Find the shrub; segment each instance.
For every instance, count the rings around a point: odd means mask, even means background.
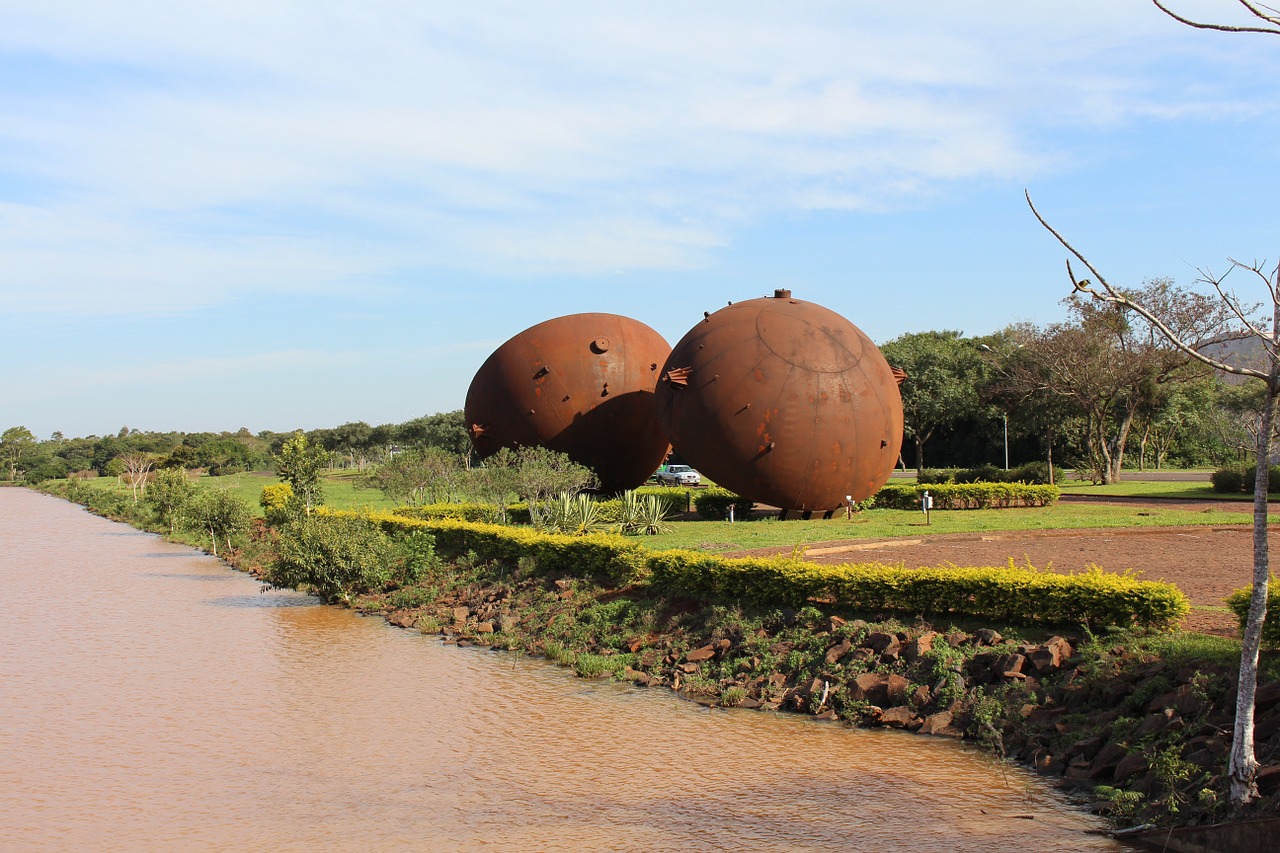
[[[1018,482],[1030,484],[1049,484],[1049,466],[1047,462],[1029,462],[1005,472],[1004,482]]]
[[[233,550],[233,540],[247,530],[251,515],[248,505],[228,491],[221,489],[207,489],[196,494],[189,502],[186,520],[189,525],[208,534],[211,539],[212,553],[217,557],[219,540],[224,541],[228,551]]]
[[[708,520],[723,520],[729,518],[729,510],[732,506],[735,519],[746,520],[751,518],[751,513],[754,508],[754,502],[719,487],[710,487],[700,491],[694,498],[694,506],[699,516]]]
[[[926,468],[919,472],[917,478],[917,482],[921,484],[927,484],[948,483],[955,482],[956,476],[960,469],[952,468]]]
[[[1062,492],[1055,486],[1018,483],[947,483],[927,485],[887,484],[876,494],[874,505],[879,508],[919,510],[922,492],[928,490],[933,500],[934,510],[975,509],[1046,506],[1054,504]]]
[[[1280,648],[1280,614],[1280,587],[1276,577],[1272,575],[1268,588],[1267,614],[1263,624],[1262,641],[1269,646]],[[1244,587],[1230,594],[1226,599],[1227,606],[1236,614],[1242,635],[1245,627],[1252,595],[1252,587]]]
[[[259,503],[263,510],[265,519],[268,524],[275,527],[283,526],[290,518],[291,508],[294,504],[292,487],[287,483],[279,483],[265,486],[262,490]]]
[[[152,508],[158,520],[169,528],[170,533],[175,532],[181,524],[184,516],[196,490],[182,468],[166,468],[157,472],[153,481],[144,496],[144,502]]]
[[[990,483],[1003,482],[1005,471],[993,465],[988,464],[972,468],[957,471],[954,478],[954,483],[972,484],[970,483],[985,482]]]
[[[289,588],[308,587],[326,601],[349,601],[353,594],[381,588],[391,580],[390,565],[394,555],[391,539],[368,519],[346,515],[316,514],[297,518],[282,529],[277,558],[264,577],[273,586]]]
[[[1211,474],[1211,480],[1213,491],[1220,493],[1241,493],[1245,491],[1244,484],[1244,471],[1242,467],[1237,466],[1219,469]]]
[[[1256,482],[1256,467],[1252,465],[1227,466],[1210,475],[1214,492],[1227,493],[1240,493],[1253,494]],[[1268,480],[1268,493],[1280,493],[1280,466],[1270,466]]]
[[[620,532],[624,535],[656,535],[670,531],[670,527],[664,524],[668,515],[668,505],[656,495],[638,495],[633,491],[626,491],[620,503],[620,512],[617,520]]]
[[[1172,584],[1142,581],[1130,574],[1109,574],[1095,568],[1081,574],[1064,575],[1017,567],[945,567],[913,569],[876,563],[824,566],[790,558],[755,558],[727,559],[697,552],[671,550],[652,554],[649,559],[652,586],[669,594],[722,597],[759,606],[801,607],[815,599],[864,612],[896,612],[911,615],[966,615],[1024,624],[1073,624],[1100,627],[1131,624],[1158,629],[1173,629],[1190,610],[1186,596]]]

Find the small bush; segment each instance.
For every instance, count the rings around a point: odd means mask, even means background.
[[[1217,470],[1211,474],[1211,480],[1213,491],[1220,493],[1241,493],[1245,492],[1244,483],[1244,470],[1240,467],[1231,467]]]
[[[955,482],[956,477],[960,470],[956,468],[926,468],[919,472],[917,478],[917,482],[921,484],[929,484],[948,483]]]
[[[922,492],[928,491],[933,499],[933,508],[937,510],[976,509],[1049,506],[1056,502],[1062,492],[1055,486],[1018,483],[980,483],[903,484],[887,484],[876,494],[874,505],[878,508],[909,510],[920,510]]]
[[[289,520],[293,494],[292,487],[287,483],[265,485],[260,496],[259,503],[264,512],[264,518],[269,525],[276,527],[282,526]]]
[[[732,506],[735,520],[746,520],[751,518],[751,513],[754,508],[754,502],[719,487],[710,487],[699,492],[694,499],[694,506],[699,516],[708,520],[724,520],[729,518],[729,510]]]
[[[319,514],[297,518],[281,531],[277,561],[267,570],[266,579],[273,586],[289,588],[308,587],[326,601],[349,601],[352,595],[382,588],[391,578],[391,565],[394,555],[391,539],[373,523],[360,517]]]
[[[991,483],[1004,482],[1004,470],[990,464],[958,471],[955,475],[954,482],[960,484],[969,484],[981,482]]]
[[[1049,474],[1049,466],[1047,462],[1029,462],[1005,472],[1004,482],[1018,482],[1030,484],[1048,484],[1050,479]]]
[[[1280,584],[1274,574],[1270,580],[1268,587],[1267,614],[1263,624],[1262,642],[1272,647],[1280,648],[1280,614],[1280,588]],[[1237,617],[1240,629],[1243,634],[1247,619],[1252,595],[1252,587],[1244,587],[1230,594],[1226,599],[1227,604]]]
[[[1215,472],[1210,476],[1214,492],[1227,493],[1240,493],[1253,494],[1256,483],[1256,467],[1253,465],[1228,466]],[[1272,494],[1280,493],[1280,466],[1270,466],[1268,477],[1268,492]]]

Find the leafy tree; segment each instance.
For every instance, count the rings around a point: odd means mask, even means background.
[[[9,480],[18,480],[18,460],[35,445],[35,436],[26,426],[15,426],[7,429],[0,435],[0,451],[9,469]]]
[[[285,440],[275,460],[277,475],[292,488],[294,498],[303,514],[310,515],[313,508],[323,503],[322,473],[328,466],[329,454],[322,446],[309,444],[306,436],[300,430]]]
[[[565,454],[540,446],[520,447],[514,451],[503,450],[486,460],[486,467],[498,468],[507,467],[512,471],[511,486],[518,498],[528,503],[532,515],[536,516],[553,498],[563,493],[574,495],[585,489],[595,487],[598,483],[596,476],[590,469],[573,461]]]
[[[1206,371],[1169,343],[1150,324],[1117,308],[1074,297],[1066,299],[1069,320],[1040,329],[1026,325],[1016,328],[1022,340],[1015,355],[1006,360],[999,370],[1003,393],[1017,395],[1037,406],[1051,405],[1062,414],[1078,415],[1076,441],[1085,458],[1075,467],[1090,471],[1095,482],[1116,483],[1121,477],[1129,437],[1136,423],[1158,417],[1176,385],[1205,379]],[[1165,308],[1170,319],[1185,336],[1205,340],[1222,327],[1224,315],[1198,295],[1181,288],[1164,278],[1146,282],[1134,295]]]
[[[368,466],[373,450],[373,429],[364,421],[346,423],[326,432],[324,444],[328,450],[346,455],[350,466],[362,471]]]
[[[463,457],[437,447],[404,450],[356,480],[357,486],[364,488],[376,488],[392,499],[402,501],[414,506],[440,499],[454,501],[464,486],[465,469]]]
[[[159,469],[145,494],[145,502],[150,505],[160,521],[168,526],[171,533],[175,532],[182,524],[184,515],[197,490],[189,479],[184,469],[175,467]]]
[[[917,472],[924,469],[924,447],[939,428],[976,413],[980,406],[978,390],[985,378],[984,365],[972,341],[964,339],[959,331],[931,331],[903,335],[882,345],[880,349],[890,364],[903,369],[908,375],[900,387],[904,414],[904,434],[915,442]]]
[[[435,414],[418,418],[401,425],[399,432],[399,439],[402,444],[421,447],[436,447],[458,454],[469,454],[471,449],[470,438],[466,428],[463,410],[459,409],[449,412]]]
[[[249,505],[225,489],[212,488],[198,492],[188,504],[187,522],[194,528],[206,532],[210,536],[212,553],[217,557],[219,540],[224,542],[228,553],[234,550],[233,541],[248,529],[251,517]]]

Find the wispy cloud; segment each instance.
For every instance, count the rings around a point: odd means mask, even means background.
[[[1062,6],[987,2],[867,9],[864,4],[816,3],[783,10],[734,4],[437,4],[138,3],[127,16],[102,4],[49,2],[6,11],[0,56],[11,77],[35,82],[0,92],[0,297],[17,312],[170,312],[269,293],[361,287],[390,270],[447,268],[592,274],[616,269],[687,269],[733,241],[739,227],[780,211],[889,210],[945,194],[955,184],[978,179],[1023,182],[1070,159],[1049,141],[1051,128],[1260,109],[1256,103],[1201,89],[1155,95],[1151,63],[1219,48],[1191,43],[1157,15],[1096,1]]]

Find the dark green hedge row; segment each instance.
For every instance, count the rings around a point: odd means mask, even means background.
[[[1256,483],[1256,468],[1252,465],[1244,465],[1223,468],[1216,471],[1210,476],[1214,492],[1235,494],[1240,493],[1253,494]],[[1272,465],[1269,469],[1268,486],[1268,492],[1272,494],[1280,493],[1280,467]]]
[[[874,497],[874,507],[880,508],[919,510],[923,492],[928,491],[933,500],[933,509],[974,509],[1047,506],[1056,502],[1061,493],[1059,487],[1048,485],[1031,485],[1020,483],[984,483],[967,484],[951,483],[927,484],[886,484]]]
[[[987,618],[1001,622],[1031,624],[1137,625],[1158,629],[1173,629],[1189,610],[1189,600],[1172,584],[1142,581],[1129,574],[1108,574],[1096,569],[1077,575],[1062,575],[1013,566],[968,568],[946,567],[915,569],[879,564],[819,565],[791,558],[732,559],[684,550],[648,551],[624,537],[605,533],[579,537],[541,533],[528,529],[447,519],[411,519],[384,512],[368,516],[390,533],[425,530],[435,536],[438,551],[449,556],[473,553],[481,559],[513,564],[530,559],[540,573],[594,577],[615,585],[646,583],[661,593],[695,597],[722,597],[763,606],[799,606],[814,600],[867,612],[896,612],[908,615],[950,614]]]
[[[708,520],[724,520],[729,518],[729,511],[732,506],[735,520],[748,520],[754,507],[754,502],[727,490],[717,487],[709,487],[698,492],[694,498],[694,505],[699,517]]]
[[[985,465],[974,468],[928,468],[921,471],[917,478],[917,482],[925,484],[990,482],[995,483],[1004,482],[1008,483],[1017,482],[1032,484],[1049,484],[1049,465],[1045,462],[1032,462],[1010,469],[1002,469],[992,465]]]

